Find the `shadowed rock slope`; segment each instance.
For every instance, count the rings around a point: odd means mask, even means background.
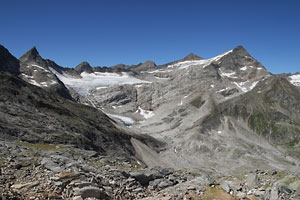
[[[135,153],[130,141],[132,136],[123,132],[115,126],[113,121],[106,115],[100,111],[92,107],[77,103],[61,97],[53,92],[51,93],[41,88],[26,82],[13,74],[2,71],[0,71],[0,139],[23,141],[34,143],[67,144],[80,148],[93,150],[99,153],[109,155],[116,155],[133,156]],[[5,60],[1,58],[1,69],[5,69],[5,71],[13,71],[9,68],[11,63],[15,63],[14,69],[20,68],[15,58],[7,52],[8,56],[4,55]],[[35,48],[21,58],[25,64],[28,60],[36,59],[40,60],[40,64],[45,62],[39,56]],[[156,143],[151,137],[137,136],[135,137],[154,146],[159,146],[160,142]]]

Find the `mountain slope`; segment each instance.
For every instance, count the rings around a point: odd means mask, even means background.
[[[15,75],[7,72],[0,71],[0,126],[1,130],[0,137],[2,139],[16,141],[26,141],[32,143],[65,144],[73,145],[79,148],[90,149],[106,155],[113,155],[134,156],[135,152],[130,141],[133,135],[128,134],[116,127],[111,119],[100,111],[92,107],[73,102],[58,95],[26,82]],[[46,62],[42,60],[33,48],[31,51],[22,58],[24,65],[28,60],[37,58],[42,64]],[[159,147],[161,143],[157,142],[149,137],[139,136],[134,137],[154,146]],[[12,55],[4,59],[0,59],[0,63],[11,63],[16,60]],[[9,65],[1,65],[4,66],[11,66]],[[10,72],[10,69],[5,70]]]
[[[24,80],[30,83],[43,88],[43,89],[48,91],[48,92],[60,95],[60,96],[71,100],[72,98],[68,90],[62,82],[49,70],[49,66],[56,66],[56,64],[52,61],[43,59],[39,54],[36,48],[34,47],[31,49],[22,56],[20,58],[20,73],[21,71],[20,77]]]
[[[271,144],[287,147],[290,154],[298,157],[300,150],[300,92],[299,88],[295,87],[284,78],[274,76],[261,82],[250,92],[222,104],[220,109],[223,115],[229,115],[235,118],[235,119],[240,118],[244,119],[248,124],[249,128],[256,132],[258,134],[268,139]]]

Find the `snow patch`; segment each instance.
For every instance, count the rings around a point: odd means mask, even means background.
[[[106,114],[110,117],[119,119],[127,126],[131,126],[135,121],[132,119],[128,117],[118,115],[110,114]]]
[[[213,62],[217,62],[224,56],[232,52],[232,50],[230,50],[218,56],[205,60],[206,59],[200,60],[196,60],[184,61],[169,65],[168,66],[167,68],[176,68],[174,67],[181,69],[185,69],[190,67],[191,66],[199,65],[200,66],[204,68],[211,64]],[[220,63],[221,62],[217,63],[220,64]]]
[[[245,67],[240,68],[240,70],[245,71],[247,70],[247,66],[243,66]]]
[[[252,83],[249,81],[245,81],[247,82],[239,82],[241,83],[233,82],[233,83],[244,92],[247,92],[251,90],[256,86],[259,81],[257,81],[253,82],[249,87],[249,83]]]
[[[58,84],[58,82],[54,80],[51,80],[50,85]]]
[[[163,80],[169,80],[171,78],[164,78],[155,76],[156,79]]]
[[[172,70],[166,70],[158,69],[160,70],[148,71],[146,72],[150,74],[155,73],[165,73],[172,72]]]
[[[183,105],[183,101],[179,102],[181,103],[178,103],[179,106]]]
[[[226,89],[222,89],[218,91],[215,92],[218,93],[228,90],[230,88],[224,88]]]
[[[138,109],[141,115],[146,119],[153,117],[154,115],[153,111],[145,110],[140,107],[138,107]]]
[[[289,76],[290,80],[290,83],[296,86],[300,86],[300,74],[297,74]]]
[[[235,72],[228,72],[230,73],[223,72],[220,68],[219,72],[220,70],[220,76],[224,77],[233,78],[237,78],[233,76],[237,73]]]
[[[107,87],[96,87],[96,90],[99,90],[109,88]]]
[[[50,71],[38,65],[32,65],[32,66],[43,70],[50,73]]]

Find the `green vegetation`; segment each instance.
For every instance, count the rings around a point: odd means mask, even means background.
[[[18,142],[15,144],[22,146],[36,149],[37,150],[43,151],[56,150],[60,150],[65,149],[68,147],[62,146],[58,146],[51,144],[36,144],[24,142]]]
[[[264,133],[268,132],[268,123],[265,118],[263,114],[264,113],[258,112],[254,113],[253,113],[250,117],[248,121],[248,124],[250,128],[260,134],[266,134]]]

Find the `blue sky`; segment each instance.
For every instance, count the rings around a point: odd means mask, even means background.
[[[300,71],[300,0],[275,0],[271,1],[215,0],[206,1],[186,0],[179,1],[175,0],[119,0],[80,0],[43,0],[0,0],[1,6],[0,19],[0,43],[10,50],[14,56],[19,57],[33,46],[36,46],[42,57],[54,60],[57,64],[67,67],[73,67],[83,61],[87,61],[93,66],[110,66],[121,63],[128,64],[135,64],[149,60],[153,60],[158,64],[162,64],[179,59],[192,52],[205,58],[209,58],[236,47],[241,44],[272,73],[293,72]]]

